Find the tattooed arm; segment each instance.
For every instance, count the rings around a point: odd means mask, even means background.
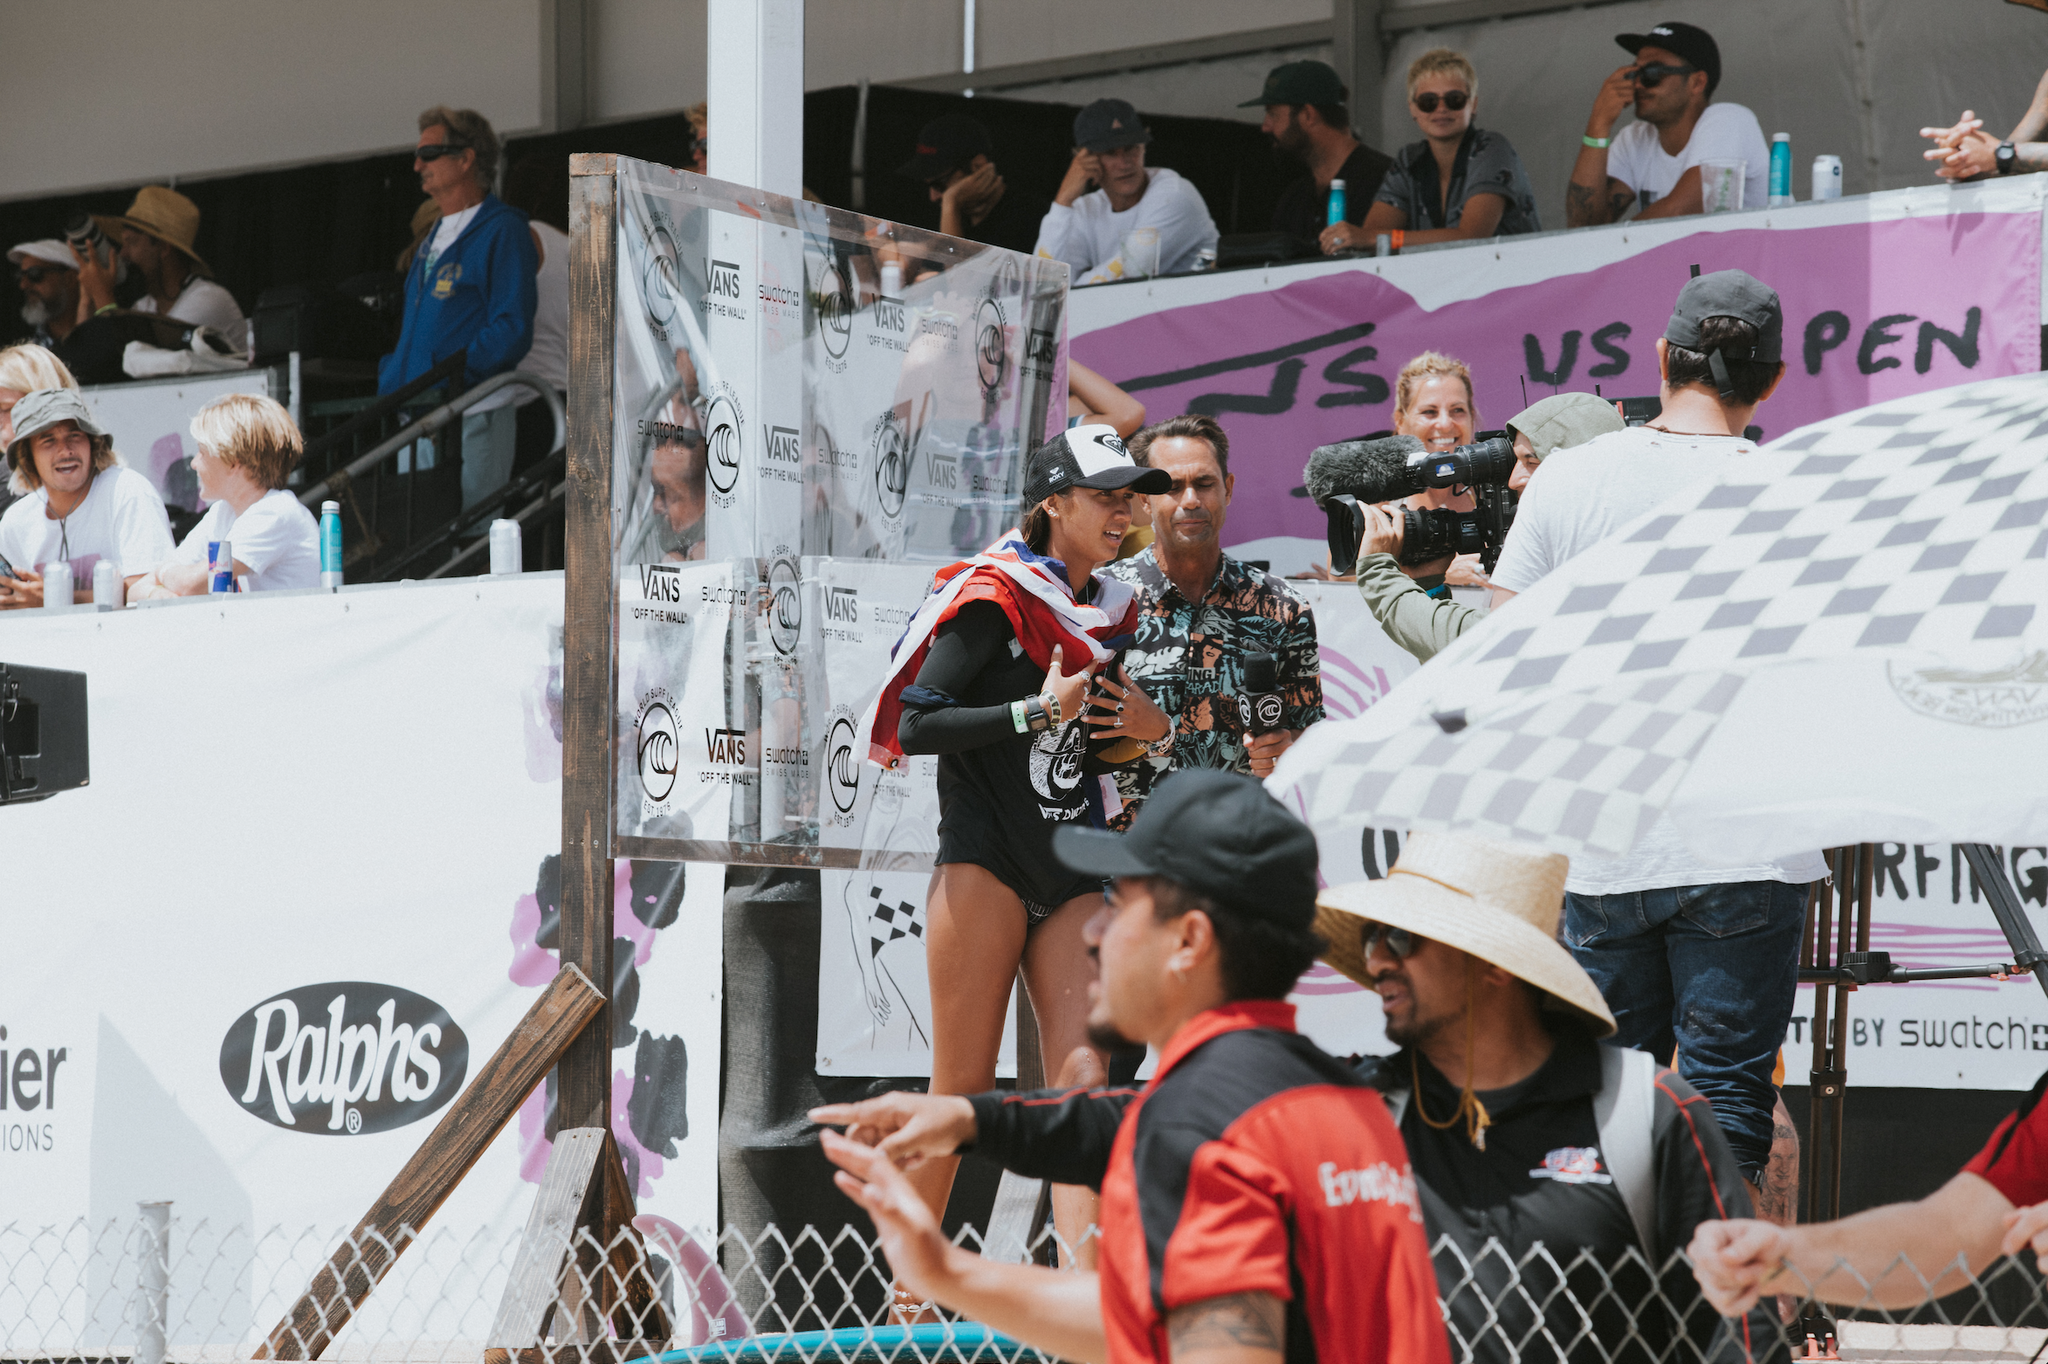
[[[1173,1364],[1272,1364],[1284,1354],[1285,1320],[1283,1303],[1268,1292],[1245,1292],[1209,1298],[1172,1310],[1166,1319]]]
[[[1635,197],[1632,188],[1608,173],[1608,147],[1581,145],[1567,186],[1566,225],[1571,228],[1617,222]],[[1617,70],[1602,84],[1586,127],[1585,138],[1604,143],[1611,139],[1618,116],[1633,103],[1635,66],[1631,64]]]

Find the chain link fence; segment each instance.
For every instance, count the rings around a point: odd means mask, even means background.
[[[58,1226],[0,1225],[0,1361],[222,1362],[256,1357],[464,1364],[609,1364],[669,1351],[692,1364],[1035,1364],[1047,1357],[972,1323],[942,1320],[905,1328],[889,1321],[890,1273],[877,1245],[862,1228],[726,1231],[711,1243],[646,1216],[604,1247],[582,1231],[551,1245],[494,1230],[359,1235],[186,1224],[145,1206],[140,1220]],[[1714,1364],[1819,1357],[1900,1364],[2035,1361],[2048,1345],[2048,1301],[2030,1259],[2002,1259],[1976,1276],[1960,1265],[1921,1268],[1895,1260],[1872,1286],[1842,1264],[1823,1286],[1830,1309],[1767,1299],[1745,1322],[1722,1320],[1702,1297],[1683,1256],[1655,1269],[1636,1251],[1608,1262],[1585,1250],[1539,1246],[1518,1252],[1489,1240],[1473,1255],[1444,1237],[1433,1248],[1454,1364]],[[1064,1254],[1046,1231],[1032,1257],[1050,1263]]]

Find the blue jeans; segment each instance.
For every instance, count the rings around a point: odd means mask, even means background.
[[[1615,1043],[1648,1052],[1664,1063],[1676,1053],[1678,1072],[1710,1102],[1745,1177],[1757,1182],[1770,1154],[1776,1091],[1771,1079],[1795,1002],[1797,963],[1808,889],[1805,885],[1760,881],[1659,889],[1597,896],[1567,893],[1564,938],[1574,957],[1593,979],[1618,1021]]]

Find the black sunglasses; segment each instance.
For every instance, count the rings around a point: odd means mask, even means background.
[[[1364,957],[1368,959],[1377,951],[1383,951],[1398,961],[1404,961],[1413,956],[1420,946],[1421,938],[1409,930],[1376,923],[1367,925],[1364,936]]]
[[[468,145],[454,142],[448,142],[439,144],[427,144],[416,147],[415,152],[416,159],[425,162],[431,162],[469,149]]]
[[[14,272],[17,283],[38,284],[45,278],[63,268],[51,265],[42,267],[21,267]]]
[[[1436,112],[1440,102],[1445,109],[1454,112],[1463,110],[1472,98],[1468,92],[1460,90],[1454,90],[1440,95],[1436,92],[1425,92],[1412,96],[1412,102],[1422,112],[1426,114]]]
[[[1638,66],[1633,74],[1634,81],[1639,85],[1646,87],[1658,85],[1669,76],[1676,74],[1689,75],[1701,68],[1687,64],[1674,65],[1657,63]]]

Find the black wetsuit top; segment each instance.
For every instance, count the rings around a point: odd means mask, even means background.
[[[1052,851],[1052,831],[1061,823],[1091,822],[1090,787],[1095,777],[1112,769],[1096,756],[1117,739],[1090,742],[1079,715],[1064,716],[1060,728],[1036,734],[1016,733],[1010,703],[1041,692],[1046,672],[1025,654],[1003,609],[991,600],[968,602],[937,631],[913,687],[905,689],[897,734],[904,754],[939,754],[937,779],[941,812],[939,863],[970,863],[984,867],[1031,905],[1053,908],[1070,898],[1100,889],[1100,877],[1081,877],[1060,863]]]

